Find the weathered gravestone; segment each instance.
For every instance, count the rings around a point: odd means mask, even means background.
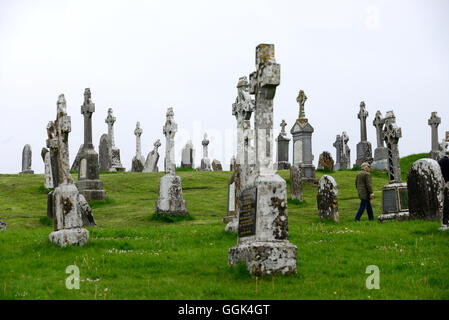
[[[407,183],[402,183],[401,176],[400,161],[398,145],[398,141],[402,136],[401,128],[397,126],[393,110],[386,113],[383,131],[383,136],[387,146],[388,152],[388,162],[389,184],[384,186],[382,190],[382,214],[378,217],[378,221],[381,222],[392,220],[396,220],[400,221],[409,219],[408,202],[408,198]]]
[[[141,146],[141,136],[143,132],[143,131],[140,127],[140,122],[136,122],[136,129],[135,127],[134,133],[136,137],[136,155],[133,157],[132,162],[132,167],[131,171],[134,172],[142,172],[144,168],[145,160],[143,156],[142,157]]]
[[[157,166],[159,158],[159,156],[158,149],[161,145],[159,138],[154,144],[154,148],[147,156],[147,157],[143,171],[144,172],[158,172],[159,170],[158,166]]]
[[[181,168],[195,168],[194,165],[195,152],[192,141],[190,139],[186,144],[182,151]]]
[[[334,169],[334,161],[330,153],[331,152],[324,151],[324,152],[320,154],[318,165],[318,167],[317,168],[321,170],[326,170],[332,172]]]
[[[203,157],[201,160],[201,165],[200,170],[203,171],[211,171],[211,167],[210,160],[208,157],[208,150],[209,140],[207,139],[207,135],[205,132],[204,138],[202,142],[203,150]]]
[[[241,262],[245,263],[248,271],[255,276],[278,274],[297,274],[297,247],[288,241],[288,216],[286,182],[273,169],[272,157],[273,153],[273,99],[280,80],[280,65],[276,63],[274,55],[274,45],[260,44],[256,50],[256,66],[257,70],[250,75],[250,93],[255,95],[255,123],[254,127],[256,147],[256,171],[252,185],[242,190],[240,198],[238,237],[238,245],[229,249],[228,262],[231,266]]]
[[[290,171],[290,175],[291,195],[291,199],[294,200],[298,200],[303,201],[303,186],[304,168],[298,166],[294,164],[294,165],[291,166]]]
[[[100,141],[100,159],[99,159],[101,171],[126,171],[126,169],[122,166],[120,158],[120,149],[116,148],[115,144],[114,129],[114,123],[116,122],[116,118],[113,114],[112,108],[108,108],[108,115],[104,122],[108,125],[108,135],[102,135]]]
[[[336,149],[336,163],[334,167],[334,170],[345,169],[350,169],[350,149],[348,145],[349,138],[346,132],[345,131],[340,135],[336,135],[336,140],[333,145]]]
[[[51,164],[50,153],[48,149],[46,148],[42,148],[41,155],[42,158],[44,163],[44,184],[45,188],[49,189],[53,189],[54,188]]]
[[[373,125],[376,129],[377,147],[374,151],[374,160],[371,165],[371,169],[382,170],[388,170],[388,149],[384,145],[383,128],[385,121],[380,111],[377,111],[375,117],[373,121]]]
[[[215,158],[212,162],[212,167],[213,171],[223,171],[222,166],[220,161],[216,159]]]
[[[304,169],[304,175],[303,180],[306,182],[317,182],[315,175],[315,166],[312,164],[314,157],[312,153],[312,133],[314,132],[314,128],[310,124],[305,116],[304,106],[307,98],[303,90],[300,90],[297,99],[300,109],[299,116],[290,131],[293,137],[293,164]]]
[[[99,150],[99,170],[102,171],[113,171],[112,166],[112,145],[109,137],[108,134],[103,134],[100,139]]]
[[[407,179],[408,195],[408,202],[410,218],[415,219],[438,221],[442,221],[443,211],[444,193],[443,191],[445,183],[438,162],[432,159],[419,159],[413,163],[408,173]]]
[[[290,138],[287,137],[287,133],[285,132],[285,128],[287,124],[283,119],[280,125],[282,129],[280,133],[276,139],[277,145],[277,161],[275,165],[275,169],[280,170],[286,170],[290,169],[289,156],[289,144]]]
[[[363,100],[360,104],[360,110],[358,114],[358,119],[360,119],[361,141],[357,145],[357,157],[355,167],[360,167],[362,163],[366,162],[371,164],[373,160],[372,155],[372,150],[371,143],[367,141],[367,137],[366,120],[369,114],[366,110],[365,103]]]
[[[5,222],[1,220],[0,221],[0,231],[5,231],[6,229],[6,222]]]
[[[80,195],[70,174],[69,168],[69,158],[68,137],[71,130],[71,120],[66,111],[66,103],[63,93],[58,97],[57,108],[57,116],[55,122],[52,122],[48,125],[53,127],[52,131],[55,135],[48,143],[53,148],[57,148],[58,152],[57,163],[58,161],[59,178],[58,185],[54,191],[52,205],[54,230],[49,236],[50,241],[60,246],[75,245],[83,245],[87,243],[89,239],[89,231],[83,228],[82,214],[79,207]]]
[[[328,219],[337,222],[339,221],[338,206],[338,191],[337,184],[335,180],[332,176],[327,175],[323,175],[320,179],[318,185],[317,200],[318,214],[321,219]]]
[[[431,150],[429,153],[429,158],[433,159],[437,161],[443,156],[441,153],[438,138],[438,126],[439,126],[441,122],[441,118],[437,115],[437,112],[433,112],[432,111],[431,116],[428,120],[428,124],[431,128]]]
[[[22,169],[21,173],[24,174],[34,174],[34,172],[31,168],[32,164],[32,150],[30,145],[28,144],[26,144],[23,149],[22,156]]]
[[[98,155],[94,148],[92,141],[92,116],[95,111],[95,105],[92,101],[90,88],[86,88],[84,94],[84,102],[81,108],[81,113],[84,117],[84,143],[81,151],[78,155],[79,159],[78,176],[78,181],[76,184],[80,194],[83,195],[86,201],[97,200],[106,200],[106,193],[103,187],[103,183],[99,177],[99,161]]]
[[[175,168],[176,170],[175,160],[174,137],[177,131],[177,124],[173,121],[174,115],[173,108],[168,108],[166,115],[166,122],[163,128],[163,133],[166,138],[166,153],[165,162],[166,174],[160,179],[159,196],[156,205],[156,213],[162,215],[181,216],[188,215],[185,204],[185,200],[183,200],[182,187],[182,182],[180,177],[175,175]]]
[[[85,145],[81,144],[78,151],[75,159],[72,164],[71,171],[75,171],[79,170],[80,162],[80,155]]]

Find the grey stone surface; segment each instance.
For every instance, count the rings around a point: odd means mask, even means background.
[[[41,155],[42,158],[44,163],[44,184],[45,188],[49,189],[53,189],[54,188],[52,170],[50,153],[48,149],[46,148],[42,148]]]
[[[303,168],[298,166],[299,165],[292,165],[290,169],[290,177],[291,195],[291,199],[294,200],[298,200],[302,201],[303,199],[303,184],[304,172]]]
[[[235,156],[232,156],[231,160],[230,161],[230,170],[231,172],[234,171],[236,163],[236,159]]]
[[[438,137],[438,126],[439,126],[441,122],[441,118],[437,115],[437,112],[433,112],[432,111],[431,116],[428,120],[428,124],[431,128],[431,150],[429,153],[429,158],[433,159],[437,161],[444,155],[441,154],[440,147]]]
[[[114,125],[116,121],[116,117],[113,115],[113,111],[111,107],[108,110],[108,115],[106,119],[105,118],[105,122],[108,126],[108,135],[110,140],[112,152],[111,153],[112,158],[111,159],[111,167],[108,171],[126,171],[126,170],[121,163],[120,156],[120,149],[115,146]]]
[[[5,222],[1,220],[0,221],[0,231],[5,231],[6,229],[6,222]]]
[[[334,169],[334,161],[330,153],[331,152],[325,151],[324,152],[320,154],[318,165],[318,169],[323,170],[333,171]]]
[[[136,122],[136,129],[135,127],[134,133],[136,137],[136,155],[133,157],[132,162],[132,166],[131,171],[134,172],[141,172],[144,170],[145,160],[143,156],[142,157],[141,144],[141,136],[143,132],[143,131],[140,126],[140,122]]]
[[[74,161],[73,162],[71,168],[72,171],[77,171],[79,170],[80,162],[80,156],[85,145],[81,144],[78,151]]]
[[[154,144],[154,149],[148,154],[143,171],[144,172],[158,172],[159,170],[158,165],[159,157],[158,149],[161,145],[159,138]]]
[[[377,111],[375,117],[373,121],[373,125],[376,129],[377,146],[374,152],[374,159],[371,165],[371,169],[382,170],[388,170],[388,151],[384,144],[383,132],[383,128],[385,121],[380,111]]]
[[[78,181],[76,185],[80,194],[88,201],[95,200],[106,200],[106,193],[103,187],[103,183],[99,177],[99,158],[98,154],[95,150],[92,141],[92,116],[95,111],[95,105],[92,101],[90,88],[86,88],[84,92],[84,101],[81,107],[81,113],[84,118],[84,142],[81,150],[78,155],[79,159],[78,174]]]
[[[81,213],[82,218],[83,226],[95,227],[96,225],[92,210],[87,201],[85,197],[81,194],[79,195],[78,204],[78,209]]]
[[[207,133],[205,133],[202,143],[203,149],[203,157],[201,160],[201,165],[200,170],[203,171],[210,171],[212,170],[211,167],[210,159],[208,157],[208,149],[209,141],[207,138]]]
[[[277,160],[275,165],[275,169],[280,170],[286,170],[290,169],[291,164],[289,162],[289,146],[290,138],[287,137],[287,133],[285,131],[285,126],[288,124],[283,119],[280,125],[282,129],[276,140],[277,144]]]
[[[250,94],[255,94],[255,127],[256,162],[255,171],[245,183],[245,189],[255,190],[254,199],[250,197],[251,205],[243,201],[239,210],[239,230],[238,245],[229,249],[228,260],[229,265],[235,265],[241,262],[245,263],[250,274],[257,276],[275,274],[297,274],[297,248],[288,241],[288,216],[286,182],[274,171],[272,162],[273,154],[273,101],[277,87],[280,82],[280,65],[276,63],[274,55],[274,45],[268,44],[262,44],[256,47],[256,71],[250,75]],[[251,229],[255,231],[247,236],[240,232],[241,228]],[[241,224],[245,221],[250,224]]]
[[[371,164],[373,162],[372,151],[371,143],[367,139],[366,120],[369,114],[366,110],[366,106],[364,100],[360,104],[360,110],[358,114],[358,119],[360,119],[361,141],[357,145],[357,157],[355,167],[360,167],[362,163],[366,162]]]
[[[383,136],[387,146],[389,159],[389,177],[390,183],[400,183],[401,181],[400,159],[399,154],[398,144],[399,140],[402,136],[401,128],[397,126],[395,117],[393,111],[386,112],[385,123],[383,131]]]
[[[335,180],[332,176],[327,175],[323,175],[319,181],[318,187],[317,198],[318,216],[322,219],[328,219],[337,222],[339,221],[338,206],[338,189],[337,184]]]
[[[26,144],[23,149],[22,156],[22,169],[21,173],[24,174],[34,174],[34,172],[31,167],[32,167],[32,150],[30,145],[28,144]]]
[[[212,167],[213,171],[223,171],[222,166],[220,161],[216,159],[215,158],[212,162]]]
[[[436,221],[442,221],[443,213],[444,192],[443,191],[445,183],[442,174],[440,166],[437,161],[430,159],[419,159],[413,163],[408,173],[407,179],[408,193],[409,211],[411,219],[416,219]]]
[[[50,241],[60,246],[75,245],[83,245],[87,243],[89,239],[89,234],[87,230],[82,228],[83,224],[81,211],[79,206],[80,200],[80,195],[70,174],[69,165],[69,156],[68,137],[71,130],[71,120],[66,111],[66,103],[63,93],[58,97],[57,106],[57,116],[55,121],[48,124],[54,129],[46,129],[53,133],[48,135],[52,138],[47,141],[47,145],[52,149],[57,149],[57,157],[59,176],[58,185],[52,193],[52,200],[50,204],[53,206],[52,210],[54,231],[49,236]]]
[[[100,139],[99,150],[99,170],[102,171],[113,171],[112,168],[112,146],[108,135],[107,134],[103,134]]]
[[[334,168],[334,170],[345,169],[350,169],[350,149],[348,145],[349,138],[346,132],[344,131],[341,135],[337,135],[336,140],[333,145],[336,149],[336,162]]]
[[[190,139],[182,150],[181,168],[195,168],[194,163],[195,156],[195,152],[192,141]]]

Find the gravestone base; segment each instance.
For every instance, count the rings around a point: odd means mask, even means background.
[[[392,183],[384,186],[382,190],[382,214],[378,218],[378,222],[394,221],[392,220],[401,221],[409,220],[410,215],[408,209],[408,198],[407,183]]]
[[[302,169],[303,174],[302,179],[303,182],[307,183],[318,184],[318,179],[316,179],[315,174],[315,166],[311,164],[305,164],[301,163],[297,165],[297,166]]]
[[[284,161],[276,163],[275,164],[274,166],[275,170],[289,170],[291,166],[292,165],[288,162]]]
[[[86,201],[97,200],[106,200],[106,192],[103,188],[103,182],[100,180],[91,180],[85,179],[87,180],[79,180],[79,181],[75,183],[78,189],[79,193],[83,195],[85,197]]]
[[[192,164],[189,164],[181,163],[181,168],[191,168],[192,169],[193,168]]]
[[[258,276],[280,274],[285,275],[297,273],[297,247],[286,240],[282,241],[273,241],[265,242],[259,241],[247,243],[243,243],[229,249],[228,264],[233,266],[239,263],[245,263],[248,271],[251,275]]]
[[[372,155],[372,150],[371,143],[367,141],[362,141],[357,144],[357,158],[354,167],[361,167],[361,164],[365,162],[372,163],[373,160]]]
[[[158,200],[156,204],[156,213],[163,215],[176,216],[183,216],[188,214],[182,192],[182,182],[180,177],[175,175],[167,174],[161,178],[160,183],[159,192],[159,196]]]
[[[52,232],[49,236],[50,241],[55,244],[62,247],[75,245],[82,246],[87,243],[88,243],[89,239],[89,233],[87,229],[81,228],[66,229],[62,229],[57,231]]]
[[[22,171],[21,174],[34,174],[34,171],[32,170],[24,170],[26,171]]]

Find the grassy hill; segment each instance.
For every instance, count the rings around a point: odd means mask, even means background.
[[[0,219],[7,222],[7,232],[0,232],[0,299],[449,299],[449,246],[449,234],[437,230],[441,223],[418,221],[396,222],[387,223],[368,222],[365,212],[360,223],[353,222],[359,203],[354,185],[357,171],[347,170],[331,173],[338,183],[340,223],[321,222],[317,215],[316,186],[306,184],[303,202],[289,200],[288,204],[290,241],[298,247],[298,276],[250,277],[243,266],[232,268],[227,265],[228,249],[236,245],[237,235],[225,233],[221,218],[226,215],[227,201],[227,183],[231,172],[195,172],[183,170],[177,173],[182,178],[184,198],[193,220],[170,223],[152,220],[161,173],[122,173],[101,175],[107,194],[107,202],[91,202],[98,228],[90,228],[90,243],[83,247],[60,248],[49,242],[48,236],[52,229],[45,218],[47,197],[42,175],[0,175]],[[372,171],[375,198],[373,204],[376,218],[381,212],[381,187],[388,182],[386,173]],[[66,290],[66,267],[73,264],[80,268],[81,290]],[[367,290],[365,268],[370,265],[377,265],[380,270],[380,290]],[[401,160],[402,170],[406,173],[415,155]],[[288,184],[288,195],[290,200],[289,171],[279,171]],[[324,173],[317,172],[318,179]]]

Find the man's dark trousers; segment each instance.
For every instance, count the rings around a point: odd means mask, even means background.
[[[365,208],[367,209],[367,213],[369,218],[369,220],[374,220],[373,211],[370,201],[371,200],[361,200],[360,208],[359,209],[355,218],[356,221],[360,221],[360,219],[363,214],[365,210]]]

